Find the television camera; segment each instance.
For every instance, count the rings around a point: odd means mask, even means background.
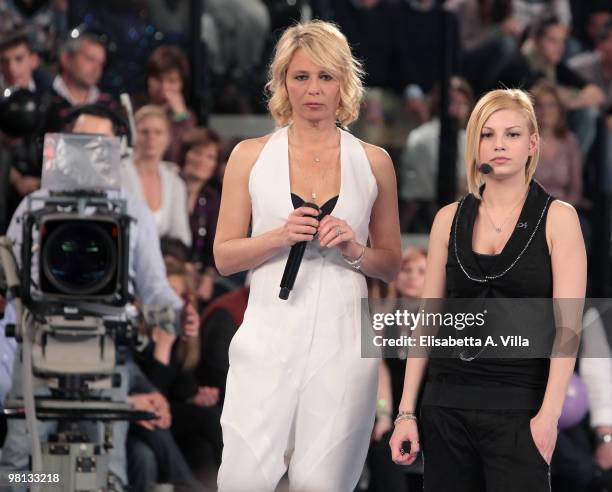
[[[176,333],[177,316],[172,308],[147,307],[144,321],[133,307],[129,283],[130,236],[134,220],[128,215],[127,202],[119,195],[119,141],[114,138],[78,135],[48,134],[44,143],[42,190],[27,197],[25,211],[21,217],[21,244],[15,244],[7,237],[0,238],[0,277],[15,308],[15,323],[6,327],[6,336],[14,336],[21,347],[21,375],[15,374],[13,386],[21,390],[21,397],[12,398],[18,392],[12,391],[3,411],[10,418],[25,418],[32,441],[32,472],[61,477],[61,490],[71,491],[106,490],[109,459],[108,451],[112,448],[113,423],[119,420],[143,420],[154,417],[151,413],[134,410],[126,401],[118,401],[107,394],[126,383],[117,371],[124,361],[125,351],[139,339],[139,325],[158,326]],[[46,442],[40,443],[36,419],[58,421],[58,431]],[[97,441],[81,431],[82,421],[103,423],[103,436]]]

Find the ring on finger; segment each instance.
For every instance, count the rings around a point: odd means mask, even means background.
[[[336,237],[339,237],[343,232],[339,226],[337,226],[336,229]]]

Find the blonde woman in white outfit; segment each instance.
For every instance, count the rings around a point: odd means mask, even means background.
[[[154,216],[159,236],[166,236],[179,239],[187,246],[191,245],[192,240],[188,217],[186,185],[179,175],[176,164],[161,160],[170,143],[171,135],[171,128],[164,108],[154,105],[145,105],[136,112],[135,117],[137,138],[134,151],[133,159],[126,159],[122,162],[121,171],[122,186],[147,203]]]
[[[217,268],[223,275],[253,269],[249,302],[243,321],[229,348],[230,368],[222,418],[224,449],[218,480],[220,492],[272,492],[288,467],[291,490],[351,492],[358,481],[368,447],[374,419],[378,360],[360,358],[360,301],[367,296],[365,275],[391,281],[398,273],[401,257],[395,176],[392,162],[385,150],[362,142],[335,125],[338,120],[343,126],[357,119],[362,93],[360,64],[353,58],[344,34],[329,23],[315,21],[288,28],[278,42],[270,71],[269,108],[280,129],[270,135],[241,142],[233,151],[226,170],[214,251]],[[279,286],[292,244],[309,241],[289,300],[279,300]],[[316,209],[300,206],[305,202],[314,202],[329,214],[318,222]]]

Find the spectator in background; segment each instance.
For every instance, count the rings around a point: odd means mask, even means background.
[[[184,155],[182,175],[185,181],[187,189],[187,200],[191,231],[193,240],[191,261],[195,263],[198,271],[202,275],[198,287],[198,299],[207,302],[212,298],[214,282],[218,275],[215,266],[213,252],[213,246],[220,204],[220,195],[215,178],[217,173],[221,140],[218,135],[213,131],[202,128],[196,128],[184,136]]]
[[[583,160],[576,137],[568,130],[565,112],[558,90],[551,84],[544,82],[533,88],[534,105],[541,137],[540,160],[534,176],[550,194],[575,206],[582,201],[582,174]]]
[[[77,37],[70,37],[62,44],[59,55],[60,73],[54,78],[52,87],[54,95],[47,117],[46,132],[57,132],[63,130],[66,117],[73,106],[96,103],[106,105],[116,110],[118,105],[109,94],[101,92],[97,85],[101,79],[106,61],[106,47],[101,37],[91,32],[84,31],[78,33]]]
[[[36,190],[40,187],[40,140],[42,136],[42,124],[38,129],[32,128],[31,134],[18,136],[0,133],[0,145],[4,146],[6,156],[0,159],[7,162],[1,166],[2,184],[0,200],[5,201],[3,216],[0,221],[7,222],[23,197]],[[43,98],[48,100],[50,87],[44,83],[44,78],[40,80],[35,79],[34,73],[40,62],[38,54],[33,50],[28,31],[24,27],[13,32],[4,34],[0,39],[0,88],[15,87],[28,90],[35,94],[39,107],[43,107],[49,102],[43,102]]]
[[[192,239],[188,220],[186,187],[179,175],[176,166],[161,160],[170,142],[170,127],[165,109],[161,107],[152,105],[145,105],[135,113],[135,122],[137,136],[133,159],[124,160],[122,164],[122,182],[124,187],[136,196],[145,201],[155,217],[159,236],[168,236],[180,239],[185,245],[190,246]]]
[[[148,104],[154,104],[164,107],[171,125],[171,138],[170,143],[164,155],[164,159],[181,165],[181,138],[184,133],[196,125],[196,118],[194,114],[187,106],[185,100],[185,92],[190,74],[190,68],[187,58],[180,48],[176,46],[165,45],[157,48],[151,53],[146,65],[146,80],[148,99]]]
[[[579,72],[590,82],[597,85],[605,94],[605,101],[603,109],[606,115],[607,136],[606,137],[607,141],[605,150],[606,154],[606,181],[605,186],[609,193],[612,189],[612,14],[607,13],[610,17],[608,23],[600,30],[595,38],[595,50],[591,52],[587,52],[580,54],[568,61],[569,65],[575,70]]]
[[[436,90],[432,101],[431,108],[434,118],[411,131],[407,138],[401,161],[399,173],[400,179],[399,197],[402,202],[402,225],[407,226],[418,217],[424,229],[428,230],[436,210],[436,206],[439,152],[440,124],[439,113],[439,90]],[[464,154],[465,142],[465,126],[473,104],[473,94],[468,82],[458,77],[453,77],[450,84],[449,114],[456,119],[459,130],[457,136],[457,178],[458,190],[464,190],[465,174]]]
[[[193,371],[200,361],[199,317],[193,306],[195,298],[188,271],[183,263],[172,258],[166,260],[166,269],[169,283],[190,307],[184,336],[179,338],[159,328],[153,330],[151,343],[145,348],[138,361],[144,372],[151,381],[164,395],[170,404],[172,423],[172,431],[187,460],[193,469],[199,472],[216,470],[221,462],[222,438],[220,423],[220,410],[217,406],[220,394],[218,387],[199,386]],[[216,482],[216,472],[211,479],[211,486]]]
[[[41,93],[50,88],[43,83],[45,82],[35,80],[35,70],[40,66],[40,57],[33,48],[28,32],[24,27],[10,33],[6,33],[0,37],[0,89],[11,87],[15,87],[24,88],[36,93]]]
[[[69,38],[62,46],[60,50],[60,74],[55,77],[52,88],[71,105],[77,105],[97,102],[101,94],[97,86],[102,76],[106,58],[106,48],[102,41],[95,35],[86,32],[81,34],[76,38]]]
[[[523,47],[522,51],[537,79],[544,79],[558,86],[559,93],[564,106],[569,111],[573,111],[569,115],[570,126],[578,138],[583,155],[586,155],[595,136],[595,122],[598,112],[598,108],[604,101],[604,95],[602,90],[594,84],[588,82],[579,74],[567,66],[563,59],[568,32],[567,28],[556,16],[548,16],[543,18],[534,25],[532,37]]]
[[[575,26],[578,31],[581,43],[582,51],[591,51],[595,49],[596,43],[596,39],[604,28],[612,19],[612,4],[607,0],[592,0],[580,6],[586,11],[583,15],[587,20]]]
[[[406,365],[407,349],[403,348],[396,351],[386,350],[379,369],[379,383],[377,395],[377,414],[367,461],[371,471],[371,486],[368,492],[405,492],[409,491],[404,467],[393,463],[389,455],[389,440],[393,427],[393,416],[397,415],[401,398]],[[404,309],[414,307],[404,300],[419,299],[422,295],[425,278],[425,272],[427,264],[427,256],[426,251],[415,247],[409,247],[403,251],[401,269],[390,289],[389,296],[398,298],[386,305],[385,312],[392,312],[397,308]],[[389,326],[385,335],[386,339],[395,338],[405,334],[400,326]]]
[[[589,82],[596,85],[604,92],[605,98],[604,108],[607,113],[612,112],[612,13],[606,12],[607,23],[594,35],[594,50],[582,53],[570,59],[568,62],[569,67],[580,74]],[[608,126],[612,129],[612,123]]]
[[[560,23],[569,28],[572,22],[572,14],[569,0],[512,0],[513,15],[520,27],[522,32],[525,32],[532,23],[534,19],[542,18],[544,16],[553,14],[559,19]]]
[[[486,43],[494,32],[509,34],[516,38],[520,38],[527,30],[533,20],[549,13],[556,14],[565,26],[570,26],[572,17],[568,0],[447,0],[443,3],[445,8],[456,13],[459,21],[462,44],[463,48],[469,51]]]
[[[221,75],[228,75],[240,83],[248,83],[248,77],[253,74],[253,70],[262,60],[262,56],[270,29],[270,14],[264,2],[260,0],[207,0],[205,4],[203,37],[210,56],[209,62],[214,73]]]
[[[529,67],[520,55],[520,38],[522,34],[521,25],[514,16],[512,0],[487,1],[471,0],[448,0],[444,7],[457,14],[464,51],[462,55],[462,74],[468,81],[477,95],[492,89],[499,88],[501,84],[508,86],[522,86],[526,77],[529,73]]]
[[[248,275],[245,285],[223,294],[218,297],[207,306],[201,316],[200,338],[201,342],[201,354],[200,361],[196,370],[196,376],[200,386],[219,388],[219,396],[221,403],[225,396],[226,381],[229,368],[229,358],[228,354],[230,342],[243,321],[249,296],[249,286],[250,279]]]

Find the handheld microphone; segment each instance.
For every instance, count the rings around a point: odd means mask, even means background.
[[[297,275],[308,241],[303,241],[292,245],[286,264],[280,286],[279,298],[283,300],[287,300],[289,296],[290,292],[293,288]],[[318,211],[320,211],[319,207],[315,204],[307,202],[301,206],[312,208]],[[320,220],[320,214],[317,218]]]
[[[486,163],[483,163],[478,166],[478,168],[479,172],[485,175],[489,174],[489,173],[493,172],[493,168],[490,164]]]

